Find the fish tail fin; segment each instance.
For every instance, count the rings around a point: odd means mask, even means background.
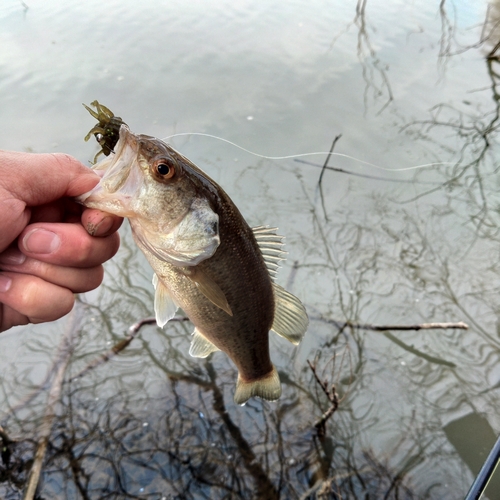
[[[239,374],[234,397],[235,404],[243,405],[252,397],[256,396],[269,401],[276,401],[281,395],[281,385],[278,373],[274,365],[272,371],[264,377],[253,381],[244,381]]]

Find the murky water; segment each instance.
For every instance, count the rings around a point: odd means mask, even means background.
[[[272,356],[283,380],[283,396],[277,404],[253,401],[241,408],[232,402],[236,371],[221,352],[203,360],[188,357],[190,323],[172,322],[164,331],[146,325],[121,354],[74,379],[78,373],[126,336],[130,325],[153,314],[152,272],[124,226],[122,250],[107,266],[106,282],[99,290],[82,296],[72,316],[53,324],[18,328],[0,335],[1,397],[0,423],[14,442],[5,447],[0,463],[0,497],[20,499],[43,428],[49,394],[61,359],[72,353],[49,438],[40,484],[40,498],[292,498],[387,498],[456,499],[464,496],[500,430],[500,279],[500,184],[498,172],[499,60],[487,57],[499,40],[500,5],[483,2],[391,1],[196,2],[91,0],[73,5],[52,0],[3,1],[0,7],[0,148],[41,152],[62,150],[88,162],[98,147],[82,141],[93,122],[81,105],[98,99],[124,118],[133,131],[163,137],[190,131],[218,136],[259,154],[272,157],[323,151],[319,155],[278,160],[259,157],[210,137],[182,135],[168,140],[225,188],[251,225],[275,224],[286,237],[288,259],[277,279],[305,302],[312,321],[305,340],[297,350],[280,338],[271,338]],[[358,325],[402,325],[465,321],[469,330],[374,331]],[[319,379],[335,385],[340,404],[320,434],[314,426],[331,405],[307,362],[316,363]],[[341,134],[320,185],[319,176],[334,137]],[[499,498],[500,486],[491,485],[488,498]]]

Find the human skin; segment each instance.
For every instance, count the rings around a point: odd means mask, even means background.
[[[103,277],[103,264],[117,252],[119,245],[118,229],[123,219],[95,209],[86,209],[71,199],[92,189],[99,182],[99,177],[77,160],[66,154],[38,154],[0,151],[0,332],[15,326],[56,320],[69,312],[74,304],[74,293],[89,291],[99,286]]]

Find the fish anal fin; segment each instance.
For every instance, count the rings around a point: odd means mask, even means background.
[[[252,397],[256,396],[269,401],[276,401],[281,395],[281,385],[278,373],[274,365],[273,368],[266,376],[256,380],[250,381],[244,381],[239,374],[234,397],[234,401],[236,404],[243,405]]]
[[[224,293],[217,283],[202,271],[198,269],[186,268],[186,276],[194,282],[200,292],[215,305],[225,311],[228,315],[233,316],[232,311],[228,303]]]
[[[194,357],[205,358],[213,352],[220,350],[211,342],[196,328],[195,328],[189,351],[189,354]]]
[[[293,295],[277,284],[273,283],[274,296],[275,300],[275,312],[273,324],[271,328],[272,331],[296,345],[300,343],[307,329],[309,320],[305,308],[298,298]]]
[[[178,308],[173,299],[167,287],[161,281],[155,273],[153,276],[153,283],[155,290],[155,294],[154,307],[157,324],[161,328],[174,316]]]

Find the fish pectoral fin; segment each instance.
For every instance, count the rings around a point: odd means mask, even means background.
[[[273,324],[271,328],[272,331],[296,345],[300,343],[307,329],[309,320],[305,308],[299,299],[277,284],[273,283],[274,296],[275,300],[275,312]]]
[[[203,272],[198,269],[189,270],[189,272],[185,275],[194,282],[200,292],[215,305],[223,310],[232,317],[234,315],[228,303],[225,295],[221,288],[209,277]]]
[[[264,377],[253,381],[244,381],[239,374],[234,397],[234,401],[236,404],[243,405],[252,397],[256,396],[269,401],[276,401],[281,395],[281,385],[278,373],[274,365],[272,371]]]
[[[178,308],[171,296],[170,292],[165,285],[161,282],[156,274],[154,274],[152,282],[155,289],[155,294],[154,307],[157,325],[161,328],[174,316]]]
[[[196,328],[195,328],[189,351],[189,354],[194,357],[205,358],[213,352],[221,350],[211,342]]]

